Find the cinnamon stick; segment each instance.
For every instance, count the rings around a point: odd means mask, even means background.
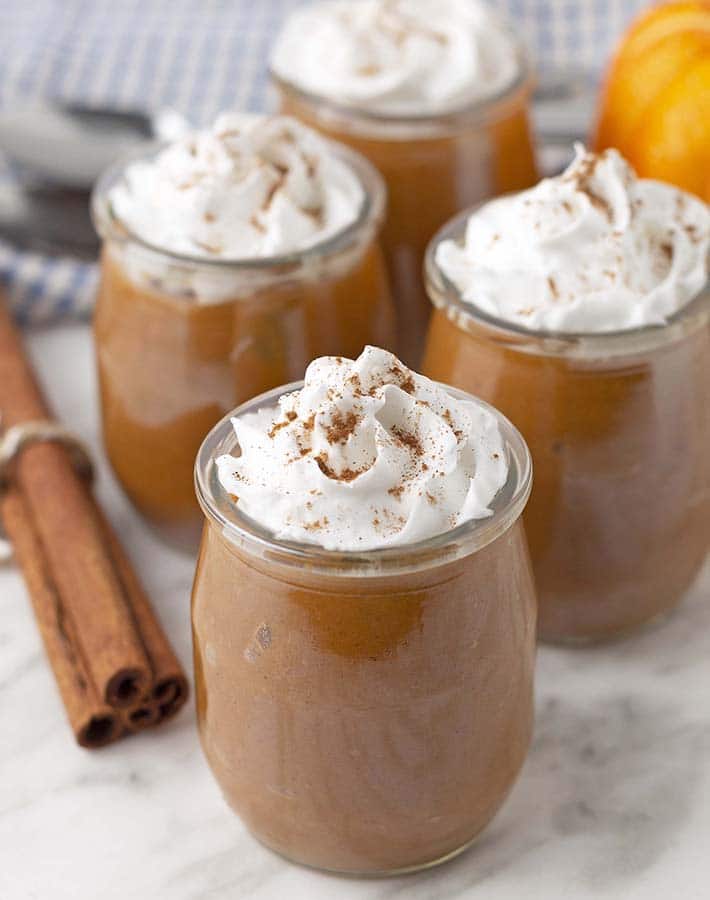
[[[154,612],[149,599],[140,581],[112,527],[98,507],[97,515],[104,534],[107,547],[128,600],[151,667],[152,679],[151,691],[139,708],[145,708],[146,704],[155,709],[156,713],[154,724],[177,713],[188,697],[188,683],[182,668]],[[145,723],[147,715],[136,716],[134,710],[134,717]]]
[[[150,602],[119,541],[87,487],[73,467],[66,447],[45,442],[26,446],[13,469],[11,487],[0,490],[0,514],[24,575],[42,636],[72,727],[80,744],[93,747],[114,740],[123,733],[139,731],[176,713],[189,694],[186,677],[151,607]],[[4,429],[28,421],[51,418],[24,351],[0,295],[0,412]]]
[[[82,625],[78,638],[93,680],[103,701],[110,705],[128,706],[149,689],[150,665],[140,641],[131,625],[130,614],[117,576],[111,565],[95,523],[91,499],[85,485],[76,473],[65,450],[56,444],[45,442],[30,446],[20,455],[15,475],[45,551],[58,590],[73,620]],[[48,409],[25,356],[19,336],[11,321],[5,304],[0,301],[0,407],[4,429],[24,422],[49,417]]]
[[[15,557],[22,568],[38,626],[70,723],[79,744],[89,748],[100,747],[118,738],[124,727],[119,713],[105,705],[98,696],[76,642],[75,626],[64,610],[52,578],[44,563],[44,553],[21,494],[14,488],[0,494],[0,513],[7,534],[13,545]]]
[[[144,730],[157,724],[160,720],[160,712],[156,705],[152,704],[149,701],[138,705],[131,710],[126,710],[122,711],[123,724],[126,730],[132,733]]]

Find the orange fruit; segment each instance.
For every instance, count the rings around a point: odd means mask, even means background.
[[[655,6],[635,21],[626,33],[610,66],[601,98],[594,145],[598,150],[615,146],[635,167],[639,175],[670,181],[687,190],[694,191],[710,201],[710,17],[710,0],[685,0]]]

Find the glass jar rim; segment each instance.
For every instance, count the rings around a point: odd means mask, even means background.
[[[538,342],[540,352],[550,356],[563,355],[591,358],[609,357],[647,351],[674,341],[710,322],[710,284],[706,283],[694,297],[669,317],[665,323],[644,325],[633,328],[603,332],[579,332],[530,329],[486,312],[462,297],[462,292],[443,272],[436,259],[438,247],[445,241],[460,242],[464,237],[469,218],[490,201],[483,201],[460,212],[441,227],[430,240],[425,253],[424,268],[425,285],[430,301],[434,307],[445,312],[449,319],[465,332],[474,329],[488,333],[492,338],[518,344],[529,350],[534,343]]]
[[[315,108],[320,108],[333,120],[346,120],[357,125],[364,136],[372,136],[375,129],[409,130],[409,136],[440,136],[442,132],[481,124],[489,119],[498,106],[509,101],[517,95],[531,93],[534,81],[534,73],[524,46],[517,36],[510,31],[516,49],[517,71],[513,78],[494,93],[438,113],[400,114],[369,110],[365,107],[333,100],[324,95],[314,93],[300,87],[293,81],[278,74],[270,62],[268,68],[269,79],[276,88]]]
[[[384,217],[387,193],[384,179],[376,168],[361,154],[337,141],[321,136],[335,155],[354,172],[363,189],[363,202],[354,220],[326,238],[301,249],[271,256],[235,258],[212,258],[172,251],[147,240],[128,228],[112,211],[109,199],[110,190],[123,176],[128,166],[133,163],[151,159],[170,145],[169,141],[156,142],[146,149],[124,155],[102,173],[93,187],[90,200],[90,214],[95,230],[102,240],[116,241],[136,246],[146,253],[178,265],[187,265],[213,271],[242,271],[287,270],[311,260],[332,255],[348,247],[368,224],[380,222]]]
[[[228,496],[217,477],[215,459],[238,446],[231,419],[267,406],[275,406],[280,397],[302,388],[302,380],[263,393],[242,404],[219,421],[206,436],[197,454],[194,471],[195,488],[198,501],[208,522],[218,527],[224,536],[253,555],[270,558],[279,562],[321,571],[333,576],[392,575],[447,563],[482,549],[508,530],[520,517],[529,497],[532,484],[532,461],[528,447],[519,431],[500,411],[476,397],[447,385],[440,385],[454,398],[474,402],[494,415],[500,429],[508,459],[508,479],[491,503],[493,514],[485,518],[469,520],[456,528],[413,544],[360,551],[342,551],[328,550],[316,544],[283,540],[240,511],[238,507]]]

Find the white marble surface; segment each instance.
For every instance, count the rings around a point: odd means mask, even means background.
[[[710,574],[709,566],[683,607],[669,621],[632,639],[594,650],[542,649],[539,655],[537,728],[534,744],[523,774],[501,813],[474,849],[439,870],[392,880],[366,881],[328,877],[290,865],[256,844],[224,804],[200,753],[191,706],[169,725],[91,754],[75,746],[66,725],[18,573],[0,568],[0,899],[5,900],[196,900],[200,898],[254,898],[258,900],[442,900],[448,898],[499,900],[617,900],[706,900],[710,895]],[[182,659],[190,665],[188,607],[192,564],[158,544],[132,512],[103,466],[98,490],[149,588]],[[31,348],[59,416],[96,446],[97,439],[96,400],[88,329],[75,326],[31,336]]]

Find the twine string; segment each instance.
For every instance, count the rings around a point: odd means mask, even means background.
[[[17,461],[24,450],[34,444],[48,441],[60,444],[68,450],[73,464],[78,474],[88,482],[93,481],[94,469],[88,448],[76,435],[59,423],[49,420],[31,420],[11,427],[5,431],[0,430],[0,492],[7,489],[12,482]],[[13,557],[12,547],[3,530],[0,521],[0,565],[9,563]]]

